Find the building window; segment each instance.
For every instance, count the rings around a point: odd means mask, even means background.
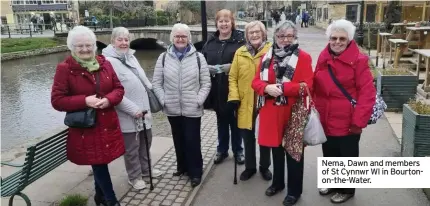
[[[346,20],[348,20],[352,22],[357,22],[358,10],[358,5],[346,5]]]
[[[56,0],[55,2],[59,4],[63,4],[67,3],[67,0]]]
[[[322,8],[318,8],[317,11],[317,20],[320,21],[322,17]]]
[[[42,4],[52,4],[55,2],[52,0],[42,0]]]
[[[366,22],[375,22],[376,18],[376,4],[368,4],[366,7]]]
[[[33,5],[37,4],[37,1],[35,0],[26,0],[26,4],[29,5]]]
[[[328,8],[324,8],[323,18],[324,22],[326,20],[328,20]]]
[[[1,21],[2,25],[8,24],[7,23],[7,18],[5,16],[1,16]]]
[[[12,1],[12,4],[15,5],[21,5],[25,4],[25,1],[21,0],[19,1]]]

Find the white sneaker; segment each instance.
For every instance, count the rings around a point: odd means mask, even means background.
[[[152,169],[152,177],[155,178],[162,176],[164,173],[164,172],[157,169]],[[142,174],[143,177],[149,177],[149,172],[147,173]]]
[[[145,181],[144,181],[140,178],[138,178],[132,181],[129,180],[128,183],[135,189],[140,190],[146,188],[146,184]]]

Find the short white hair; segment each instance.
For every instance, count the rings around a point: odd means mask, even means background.
[[[94,45],[93,47],[93,51],[96,52],[97,48],[96,43],[96,37],[93,31],[87,27],[83,26],[77,26],[68,32],[67,41],[67,45],[70,51],[74,52],[74,47],[73,45],[76,39],[76,37],[81,36],[89,36],[91,40]]]
[[[339,19],[341,20],[336,20],[329,25],[326,30],[326,34],[328,38],[330,38],[332,33],[332,32],[339,31],[337,32],[341,31],[346,32],[348,35],[348,40],[350,41],[354,39],[356,28],[353,24],[353,23],[349,21],[344,19]]]
[[[117,37],[125,36],[129,37],[130,34],[128,29],[124,27],[115,27],[112,31],[111,38],[111,42],[112,44]]]
[[[173,25],[170,35],[170,42],[172,43],[174,42],[173,39],[175,35],[176,32],[182,30],[180,31],[185,31],[187,34],[188,38],[188,42],[191,43],[192,43],[190,27],[189,29],[188,25],[180,23],[177,23]]]

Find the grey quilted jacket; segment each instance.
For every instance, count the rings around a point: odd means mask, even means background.
[[[152,85],[155,93],[160,102],[163,106],[163,112],[168,116],[202,117],[203,113],[203,104],[209,93],[211,85],[208,66],[204,57],[201,53],[197,52],[195,48],[192,45],[190,50],[181,61],[177,57],[173,51],[173,46],[171,46],[167,49],[164,64],[164,68],[162,64],[164,52],[160,55],[156,63],[154,72]],[[196,53],[198,54],[200,61],[201,67],[199,71]]]

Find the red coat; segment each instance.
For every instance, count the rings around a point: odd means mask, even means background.
[[[320,114],[321,122],[327,136],[344,136],[348,135],[350,126],[354,125],[360,128],[365,128],[371,115],[373,106],[375,102],[376,90],[373,84],[373,78],[368,65],[368,57],[360,53],[358,46],[353,40],[348,48],[337,58],[332,58],[327,46],[321,53],[317,63],[314,80],[314,100],[316,107]],[[332,80],[328,71],[328,65],[331,65],[333,72],[338,80],[348,92],[357,101],[357,105],[354,109],[350,102]]]
[[[299,82],[305,82],[312,89],[313,78],[312,61],[310,54],[300,50],[295,72],[291,81],[284,83],[284,95],[288,97],[288,104],[279,106],[274,105],[275,99],[267,99],[263,107],[259,111],[258,143],[263,146],[272,147],[277,147],[281,145],[283,136],[289,120],[291,116],[291,110],[292,106],[296,101],[299,94]],[[268,75],[269,81],[265,82],[260,79],[260,70],[259,68],[252,83],[252,87],[258,95],[265,95],[264,90],[268,84],[274,84],[276,80],[275,74],[273,68],[273,58],[269,67],[269,71]]]
[[[124,94],[124,89],[117,77],[110,63],[106,60],[104,56],[97,56],[97,60],[100,65],[100,95],[107,98],[110,103],[110,107],[96,110],[96,126],[93,128],[69,128],[69,134],[67,138],[67,156],[70,161],[79,165],[84,165],[107,164],[119,157],[125,152],[123,137],[120,128],[118,117],[114,107],[121,102]],[[95,85],[95,80],[92,74],[82,67],[70,56],[65,61],[58,64],[54,78],[51,95],[51,103],[54,108],[59,111],[75,111],[87,108],[85,101],[86,96],[94,95],[96,90]]]

